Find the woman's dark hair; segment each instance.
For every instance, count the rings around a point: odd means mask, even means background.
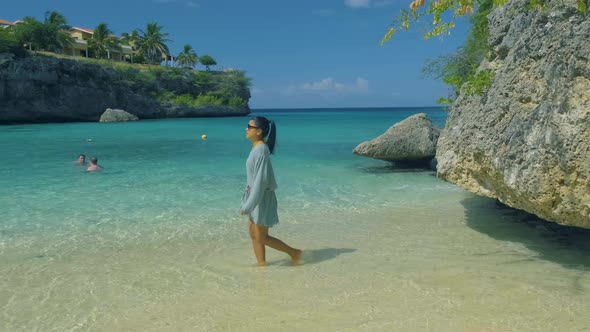
[[[253,120],[257,128],[261,129],[263,138],[267,137],[266,138],[266,143],[269,149],[271,154],[273,153],[276,142],[276,127],[275,122],[264,117],[254,117],[250,120]]]

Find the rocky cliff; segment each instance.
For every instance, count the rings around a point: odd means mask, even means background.
[[[475,193],[496,198],[507,205],[530,212],[542,218],[563,224],[590,228],[590,15],[579,13],[576,0],[548,1],[547,7],[542,10],[525,8],[528,1],[514,0],[498,8],[489,16],[490,35],[489,42],[493,50],[491,58],[480,65],[480,69],[492,69],[495,75],[492,85],[483,96],[460,95],[452,106],[446,127],[442,132],[437,146],[438,176]]]
[[[182,106],[157,97],[164,91],[171,94],[191,94],[196,95],[200,92],[180,70],[161,68],[155,73],[150,73],[128,66],[124,71],[111,66],[85,61],[80,61],[42,56],[31,56],[17,60],[6,54],[0,60],[0,123],[26,123],[88,121],[98,121],[102,113],[108,108],[124,109],[142,119],[180,117],[219,116],[245,115],[251,113],[246,103],[250,97],[249,88],[240,86],[235,94],[245,102],[242,106],[205,105],[194,107]],[[212,73],[210,78],[211,84],[216,83]],[[224,73],[218,73],[218,77],[223,77]],[[150,75],[149,79],[140,79]]]

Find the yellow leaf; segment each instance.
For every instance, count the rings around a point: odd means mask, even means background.
[[[388,41],[389,41],[394,34],[395,33],[395,29],[394,28],[390,28],[384,36],[380,44],[383,45]]]

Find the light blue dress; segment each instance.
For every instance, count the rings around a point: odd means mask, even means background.
[[[246,162],[247,180],[246,188],[243,196],[240,210],[248,214],[250,218],[255,224],[268,227],[276,225],[279,221],[277,209],[277,201],[275,193],[277,186],[271,162],[269,149],[266,144],[260,144],[252,149]]]

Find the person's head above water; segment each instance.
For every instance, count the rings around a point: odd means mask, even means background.
[[[98,161],[99,160],[95,157],[92,157],[90,161],[90,163],[96,165]]]
[[[247,139],[248,138],[253,142],[261,140],[265,141],[271,153],[273,153],[276,142],[276,127],[275,122],[264,117],[254,117],[249,120],[246,135]]]
[[[85,158],[87,157],[83,154],[80,154],[77,161],[78,163],[83,164],[85,163]]]

